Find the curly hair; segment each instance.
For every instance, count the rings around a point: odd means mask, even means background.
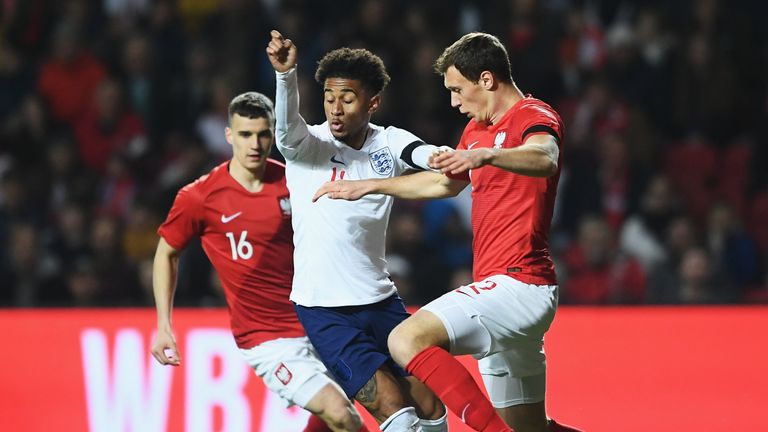
[[[506,49],[497,37],[486,33],[474,32],[465,35],[448,47],[444,51],[436,61],[434,66],[435,72],[442,75],[450,66],[454,66],[464,77],[473,82],[478,82],[483,71],[490,71],[499,81],[508,83],[512,82],[510,61]]]
[[[366,49],[353,49],[345,47],[328,52],[319,62],[315,75],[316,81],[322,85],[327,78],[341,78],[357,80],[374,95],[380,93],[391,80],[381,58]]]
[[[251,119],[260,118],[266,118],[273,130],[275,126],[275,115],[273,102],[266,96],[257,92],[247,92],[234,97],[228,106],[228,120],[230,123],[234,114]]]

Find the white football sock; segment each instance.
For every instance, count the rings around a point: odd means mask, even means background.
[[[380,425],[380,429],[384,432],[424,432],[420,424],[420,420],[417,415],[414,407],[405,407],[394,413]]]
[[[423,432],[448,432],[447,409],[441,418],[433,420],[427,419],[420,419],[419,422],[422,428]]]

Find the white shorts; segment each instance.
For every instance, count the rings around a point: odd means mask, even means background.
[[[266,387],[281,397],[287,406],[297,405],[304,408],[315,395],[327,384],[338,386],[328,375],[326,368],[319,358],[314,348],[307,337],[280,338],[264,342],[250,349],[239,349],[254,370],[255,374],[262,379]]]
[[[425,305],[423,309],[435,314],[442,322],[449,336],[451,353],[455,355],[470,354],[479,360],[479,369],[494,406],[498,408],[544,400],[546,364],[543,342],[545,333],[549,328],[556,311],[558,300],[558,287],[554,285],[536,285],[523,283],[505,275],[494,275],[482,281],[458,288]]]

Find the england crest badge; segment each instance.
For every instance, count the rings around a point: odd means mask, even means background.
[[[369,153],[370,162],[375,172],[380,175],[387,175],[391,173],[393,169],[394,165],[394,160],[388,146],[380,149],[373,152]]]

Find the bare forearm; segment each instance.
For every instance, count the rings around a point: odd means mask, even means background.
[[[405,199],[429,199],[442,198],[454,196],[466,186],[466,182],[454,181],[442,174],[426,171],[403,176],[385,179],[380,179],[370,180],[369,190],[368,194],[384,194]]]
[[[550,134],[531,135],[521,146],[507,149],[486,149],[486,163],[499,168],[522,175],[537,177],[548,177],[554,175],[558,172],[559,148],[559,140]]]
[[[166,330],[171,330],[171,316],[177,276],[178,257],[174,255],[166,253],[159,247],[154,259],[153,268],[153,291],[157,313],[157,324],[159,329]]]
[[[512,172],[523,175],[535,177],[548,177],[557,173],[557,160],[552,158],[547,152],[535,147],[527,148],[497,149],[489,149],[487,163],[493,166]]]

